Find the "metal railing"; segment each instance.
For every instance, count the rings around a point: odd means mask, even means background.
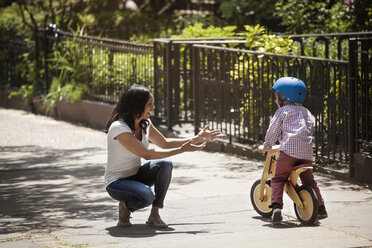
[[[348,101],[349,97],[348,86],[348,65],[347,61],[265,53],[261,53],[247,50],[223,48],[211,46],[193,45],[193,67],[194,109],[194,121],[195,133],[199,132],[199,128],[207,123],[211,124],[213,128],[218,128],[228,135],[229,141],[248,142],[258,143],[263,141],[265,133],[268,127],[270,120],[276,109],[273,92],[271,88],[277,78],[288,75],[300,78],[308,85],[308,96],[304,104],[315,116],[315,151],[316,157],[319,161],[326,162],[330,160],[345,163],[349,163],[348,123]]]
[[[348,54],[349,43],[349,39],[355,38],[372,37],[372,32],[349,32],[347,33],[335,33],[313,34],[285,35],[280,35],[281,37],[290,38],[295,42],[293,43],[298,43],[300,52],[296,55],[307,56],[336,59],[341,60],[348,60],[349,52]]]
[[[155,116],[159,121],[164,121],[170,131],[174,125],[184,122],[193,122],[193,85],[191,84],[192,72],[192,56],[191,49],[194,44],[212,44],[225,47],[238,47],[245,43],[244,37],[228,37],[224,38],[210,38],[188,39],[154,39],[154,70],[155,74],[154,83],[155,97],[156,101]]]
[[[228,133],[230,142],[235,139],[239,142],[262,141],[264,130],[268,123],[268,113],[273,114],[273,110],[267,106],[272,106],[272,96],[268,87],[280,75],[297,75],[308,84],[310,96],[305,103],[314,114],[316,118],[316,128],[315,133],[317,159],[333,165],[334,169],[353,176],[353,154],[360,151],[360,147],[370,147],[371,114],[367,106],[370,106],[371,76],[365,68],[370,68],[370,59],[366,59],[365,51],[366,45],[359,45],[359,54],[365,54],[363,58],[358,55],[353,63],[348,63],[351,57],[350,41],[352,38],[363,39],[371,39],[372,32],[357,33],[325,34],[282,36],[292,38],[298,45],[297,54],[315,55],[317,58],[300,56],[265,54],[253,56],[254,52],[249,52],[238,49],[227,52],[221,52],[224,48],[211,48],[214,52],[201,49],[201,45],[211,45],[228,48],[239,46],[244,47],[244,37],[227,38],[216,40],[191,39],[175,40],[169,39],[155,40],[154,44],[155,70],[155,90],[160,88],[164,95],[159,94],[164,101],[159,103],[164,109],[158,108],[158,117],[166,122],[168,129],[179,123],[194,121],[196,125],[203,116]],[[205,91],[195,90],[193,81],[206,81],[214,87],[208,87],[206,102],[199,102],[203,109],[195,109],[194,105],[197,97]],[[195,56],[191,51],[195,46],[200,49],[198,66],[194,66]],[[236,72],[237,68],[244,68],[247,63],[256,73],[246,71]],[[235,85],[240,84],[251,84],[249,93]],[[364,84],[360,83],[359,75],[364,75]],[[354,73],[359,76],[354,76],[354,81],[348,77]],[[244,98],[247,106],[255,108],[244,109]],[[358,131],[360,125],[364,125],[364,131]],[[222,58],[218,57],[220,53],[227,53]],[[248,80],[247,75],[256,78]],[[216,94],[226,94],[217,98]],[[251,98],[244,97],[240,94],[245,94]],[[234,77],[228,73],[235,73]],[[234,101],[234,105],[227,101]],[[364,85],[362,91],[360,85]],[[229,92],[229,97],[225,96]]]
[[[71,70],[78,70],[82,72],[78,78],[79,82],[88,86],[88,93],[91,97],[108,102],[117,102],[122,92],[132,84],[141,84],[153,89],[154,73],[153,47],[150,45],[110,39],[101,38],[83,35],[78,35],[58,30],[54,28],[46,30],[39,30],[36,34],[36,40],[40,53],[44,55],[40,65],[39,66],[45,70],[43,77],[45,84],[45,88],[49,89],[53,77],[58,77],[61,68],[55,68],[53,63],[60,57],[64,57],[76,67]],[[57,57],[55,52],[60,52]]]
[[[166,124],[169,130],[175,125],[184,122],[189,122],[193,120],[192,84],[190,82],[192,75],[192,59],[191,48],[194,44],[215,45],[224,47],[248,49],[245,44],[245,37],[242,36],[238,37],[214,38],[186,39],[154,39],[155,80],[154,82],[155,88],[159,90],[155,94],[156,97],[164,102],[158,102],[156,115],[159,120],[166,120]],[[372,37],[372,32],[358,32],[353,33],[323,34],[295,35],[282,35],[280,36],[293,39],[295,44],[299,47],[298,51],[293,51],[296,55],[317,57],[348,60],[348,39],[358,37]]]

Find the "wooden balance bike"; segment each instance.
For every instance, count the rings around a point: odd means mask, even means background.
[[[284,192],[293,200],[294,204],[295,213],[299,221],[304,225],[313,225],[317,218],[318,212],[318,202],[317,197],[314,191],[310,186],[304,185],[298,185],[298,180],[301,173],[309,169],[313,169],[314,168],[305,164],[297,166],[293,167],[292,171],[287,181],[284,186]],[[274,146],[272,150],[268,151],[266,156],[265,165],[261,179],[255,181],[251,188],[250,196],[253,207],[262,217],[271,217],[273,210],[269,207],[271,204],[271,179],[274,175],[276,164],[276,160],[279,154],[279,146]]]

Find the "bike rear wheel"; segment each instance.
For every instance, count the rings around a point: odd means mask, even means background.
[[[261,180],[256,180],[258,181],[255,181],[251,188],[250,196],[252,204],[257,213],[264,217],[270,217],[272,214],[272,210],[269,206],[271,205],[271,189],[269,181],[266,182],[264,192],[264,198],[260,200],[260,193],[261,185],[260,187]]]
[[[310,186],[305,185],[301,185],[296,191],[302,201],[303,206],[302,208],[298,206],[294,203],[294,205],[295,213],[299,221],[304,225],[313,225],[317,217],[318,213],[318,201],[316,196],[313,190]]]

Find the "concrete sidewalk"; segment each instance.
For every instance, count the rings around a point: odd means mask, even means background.
[[[171,158],[175,167],[172,181],[161,216],[170,226],[165,230],[155,230],[145,224],[149,212],[149,208],[133,213],[131,228],[116,228],[117,216],[117,203],[108,196],[104,189],[103,182],[104,167],[106,160],[106,135],[102,132],[18,110],[0,109],[0,247],[170,247],[174,248],[193,247],[317,247],[372,247],[372,192],[370,186],[353,184],[316,175],[319,184],[326,202],[329,218],[321,221],[318,226],[302,227],[295,217],[293,204],[285,195],[284,223],[274,227],[268,219],[260,217],[254,210],[249,199],[250,188],[254,181],[260,178],[263,162],[256,160],[203,151],[178,155]]]

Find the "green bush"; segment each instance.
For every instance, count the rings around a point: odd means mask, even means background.
[[[258,25],[253,26],[245,25],[246,32],[241,34],[246,37],[246,45],[247,49],[264,53],[288,54],[292,54],[293,48],[293,40],[289,38],[284,38],[277,35],[267,33],[265,27]],[[253,71],[251,72],[257,74],[245,73],[247,71],[249,72],[250,68],[258,68],[258,61],[255,61],[252,67],[249,67],[247,60],[242,63],[240,62],[234,65],[234,69],[230,73],[234,80],[239,79],[244,79],[244,75],[250,75],[253,77],[258,78],[257,71]],[[244,58],[240,56],[240,60],[244,61]],[[264,64],[261,68],[267,68]],[[261,55],[257,57],[263,57]]]
[[[87,88],[85,80],[86,80],[89,73],[87,69],[87,63],[86,54],[74,40],[68,40],[54,44],[52,58],[48,60],[49,69],[53,76],[51,85],[48,93],[44,98],[52,108],[60,99],[64,98],[70,102],[75,102],[84,98],[86,94]]]
[[[32,111],[34,111],[34,107],[32,101],[35,96],[39,96],[45,92],[45,86],[41,83],[40,78],[44,72],[44,68],[38,68],[35,57],[36,57],[36,49],[30,40],[27,40],[30,45],[31,49],[27,52],[22,53],[21,63],[17,63],[14,69],[16,73],[20,75],[20,79],[25,81],[19,82],[23,85],[18,89],[11,91],[8,97],[10,98],[14,96],[21,95],[24,101],[31,107]],[[43,56],[42,52],[39,56]]]
[[[355,17],[353,14],[354,4],[349,5],[344,3],[344,1],[340,0],[330,2],[315,0],[317,1],[309,0],[280,0],[275,3],[276,10],[275,15],[282,19],[282,24],[288,33],[293,34],[320,33],[326,33],[349,32],[353,31],[352,27]]]
[[[284,38],[274,34],[270,34],[266,32],[266,28],[259,25],[252,26],[246,25],[244,27],[246,31],[245,33],[241,33],[246,37],[246,45],[249,49],[261,52],[265,52],[281,54],[291,54],[292,48],[293,40],[289,38]]]
[[[22,39],[28,37],[32,37],[32,30],[25,28],[22,22],[22,18],[19,12],[18,6],[15,3],[11,5],[3,8],[0,8],[0,39],[7,40],[17,40]]]
[[[188,26],[182,30],[181,34],[177,35],[172,35],[171,38],[201,38],[226,37],[233,37],[235,34],[236,26],[218,27],[212,26],[212,25],[205,28],[204,28],[202,23],[196,23],[193,25]]]

